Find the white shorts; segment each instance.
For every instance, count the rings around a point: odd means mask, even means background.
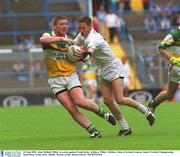
[[[180,83],[180,67],[171,65],[170,64],[168,72],[169,80],[170,81],[178,83]]]
[[[98,69],[98,73],[99,79],[103,79],[107,81],[111,82],[116,79],[119,78],[124,78],[125,74],[124,68],[122,62],[119,60],[116,61],[116,62],[109,64],[108,64],[103,67],[99,67]]]
[[[79,80],[78,76],[75,72],[73,73],[69,76],[64,76],[50,77],[48,80],[48,82],[50,86],[52,91],[53,91],[54,95],[58,95],[57,94],[62,92],[65,91],[70,91],[72,88],[77,87],[81,87],[81,84]]]

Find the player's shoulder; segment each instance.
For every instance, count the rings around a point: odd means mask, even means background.
[[[175,29],[171,31],[170,34],[170,36],[171,34],[173,38],[176,39],[180,40],[180,30],[179,29]]]
[[[94,29],[91,33],[93,34],[91,35],[100,36],[101,36],[101,34],[95,30]]]
[[[45,32],[41,35],[44,36],[52,36],[52,33],[50,32]]]
[[[90,36],[88,36],[92,39],[96,40],[100,41],[99,40],[103,39],[103,36],[99,33],[94,30],[90,33]]]

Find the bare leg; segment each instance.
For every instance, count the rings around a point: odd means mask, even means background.
[[[103,96],[104,102],[111,111],[118,121],[119,120],[122,118],[122,114],[119,108],[114,99],[113,90],[112,92],[111,84],[103,80],[101,80],[100,83],[100,88]]]
[[[65,92],[58,94],[57,98],[59,101],[63,106],[70,114],[75,121],[79,124],[86,129],[88,128],[88,127],[91,123],[77,108],[73,103],[68,93],[69,92]]]
[[[97,138],[101,137],[101,134],[89,120],[81,113],[73,103],[67,91],[64,92],[57,95],[57,98],[59,101],[63,106],[70,114],[75,121],[88,131],[91,135],[90,137],[93,138]]]
[[[154,124],[155,120],[155,118],[151,111],[149,111],[147,107],[143,105],[129,97],[125,97],[123,96],[124,90],[123,79],[117,79],[112,82],[112,86],[115,97],[116,102],[119,104],[120,104],[132,107],[138,110],[145,115],[145,116],[148,121],[150,126]]]
[[[71,97],[71,98],[75,104],[79,105],[78,106],[87,110],[92,111],[96,113],[99,111],[99,107],[94,103],[90,101],[91,100],[85,98],[83,91],[81,88],[73,88],[73,89],[69,91],[69,93]]]
[[[101,80],[100,83],[100,88],[101,88],[104,101],[104,102],[108,107],[116,118],[118,122],[119,123],[121,128],[120,127],[119,135],[124,136],[124,135],[128,135],[132,133],[130,128],[129,127],[128,123],[122,115],[122,114],[117,104],[114,99],[113,91],[112,90],[111,83],[104,81],[106,80]]]
[[[166,100],[171,99],[174,95],[177,89],[179,84],[174,82],[171,82],[171,80],[168,84],[168,89],[165,91],[160,92],[155,98],[155,101],[159,104]]]
[[[78,88],[73,88],[73,89],[69,91],[69,93],[71,97],[71,98],[76,105],[87,110],[91,111],[95,113],[99,116],[105,119],[110,123],[113,125],[117,124],[116,123],[116,120],[112,114],[106,111],[102,108],[96,104],[89,100],[85,98],[83,91],[81,88],[77,87]]]
[[[166,100],[171,99],[174,95],[179,85],[180,84],[170,81],[168,84],[168,89],[164,91],[162,91],[156,96],[154,100],[151,101],[148,105],[149,109],[153,112],[155,112],[156,107],[160,105],[160,104]]]
[[[124,84],[122,79],[117,79],[113,81],[112,84],[113,90],[115,97],[116,101],[120,104],[129,106],[137,109],[139,105],[139,103],[131,98],[127,97],[125,97],[123,96],[124,90]]]

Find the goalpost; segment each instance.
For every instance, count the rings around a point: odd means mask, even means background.
[[[93,9],[92,4],[92,0],[88,0],[87,5],[87,12],[88,16],[92,17],[93,15]]]

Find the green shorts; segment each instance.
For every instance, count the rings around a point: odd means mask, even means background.
[[[176,82],[176,83],[180,83],[180,67],[172,65],[170,65],[169,68],[168,73],[169,81]]]
[[[78,76],[75,72],[73,73],[69,76],[63,76],[49,77],[48,82],[50,86],[52,91],[53,91],[54,95],[58,95],[57,94],[62,92],[65,91],[70,91],[72,88],[77,87],[81,87],[81,84],[79,80]]]

